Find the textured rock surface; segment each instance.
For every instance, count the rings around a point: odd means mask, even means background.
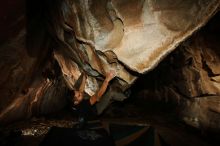
[[[220,74],[219,58],[220,60],[219,48],[220,44],[219,37],[220,31],[219,27],[220,21],[220,17],[219,12],[207,25],[194,35],[188,40],[183,43],[172,53],[153,71],[138,80],[135,86],[135,91],[139,94],[135,96],[143,102],[145,99],[147,103],[152,100],[156,100],[177,104],[177,108],[179,109],[179,117],[188,124],[197,128],[204,130],[212,130],[216,132],[219,132],[220,118],[219,104],[220,98],[220,84],[219,80]]]
[[[109,69],[113,69],[117,71],[117,78],[112,83],[108,92],[121,92],[128,88],[137,78],[140,74],[151,70],[181,42],[202,26],[212,17],[219,7],[219,0],[204,0],[192,1],[188,0],[166,1],[118,0],[106,1],[108,0],[82,0],[74,1],[46,0],[40,1],[34,0],[27,3],[27,14],[25,18],[23,13],[18,22],[26,25],[17,25],[19,33],[11,33],[10,28],[5,30],[6,34],[10,33],[15,35],[8,35],[9,40],[1,44],[0,50],[1,60],[0,65],[1,69],[0,90],[0,121],[5,123],[22,118],[28,118],[34,115],[45,114],[62,108],[65,104],[67,91],[67,86],[72,89],[82,71],[85,71],[89,77],[87,80],[86,92],[91,95],[97,90],[105,75]],[[219,91],[218,85],[213,83],[205,74],[201,61],[201,50],[195,47],[195,49],[183,51],[184,57],[188,58],[188,53],[194,57],[196,61],[200,61],[196,66],[197,70],[193,68],[181,68],[179,71],[183,76],[177,79],[182,79],[184,83],[180,81],[173,83],[182,93],[193,97],[208,94],[217,94]],[[211,73],[218,74],[218,59],[215,64],[208,60],[205,64],[209,66],[215,65]],[[201,81],[195,80],[196,76],[202,77]],[[218,80],[218,76],[213,76],[213,80]],[[172,89],[169,93],[172,94],[176,92]],[[204,52],[204,56],[212,58]],[[5,25],[10,21],[5,20]],[[121,96],[120,101],[125,97]],[[212,51],[206,51],[212,54]]]

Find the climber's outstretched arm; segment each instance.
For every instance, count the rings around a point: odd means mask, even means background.
[[[98,92],[91,97],[90,100],[91,105],[95,104],[98,100],[99,101],[102,96],[105,92],[107,88],[110,81],[114,78],[116,74],[115,71],[112,70],[108,73],[107,73],[106,77]]]

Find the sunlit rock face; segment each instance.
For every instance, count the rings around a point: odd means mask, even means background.
[[[73,26],[77,37],[90,41],[94,44],[95,49],[104,53],[107,51],[113,51],[121,63],[134,71],[141,73],[148,71],[153,68],[156,64],[177,46],[181,41],[207,22],[208,18],[213,15],[219,2],[214,0],[210,1],[201,0],[197,1],[192,1],[188,0],[186,1],[178,0],[174,2],[173,0],[167,1],[136,1],[115,0],[111,1],[106,1],[101,3],[98,1],[79,1],[81,3],[73,4],[77,15],[75,20],[77,20]],[[129,82],[129,80],[122,76],[121,78]],[[87,43],[82,40],[82,45]],[[79,23],[82,19],[84,23]]]
[[[80,0],[76,1],[66,0],[47,0],[38,1],[34,0],[27,3],[27,15],[21,14],[24,17],[19,17],[24,24],[18,28],[18,33],[3,43],[0,48],[1,54],[1,69],[0,73],[2,78],[0,82],[1,87],[0,120],[6,122],[35,115],[45,114],[59,109],[63,107],[66,101],[66,93],[68,89],[73,89],[81,73],[86,72],[88,76],[85,92],[91,95],[93,95],[100,85],[106,72],[111,69],[115,70],[117,74],[117,78],[111,83],[110,88],[107,93],[114,92],[121,101],[125,97],[117,92],[122,92],[132,85],[138,77],[139,73],[145,73],[155,68],[160,61],[172,51],[184,40],[203,25],[217,12],[219,5],[219,0],[201,0],[193,1],[189,0],[161,1],[150,0],[146,1],[140,0]],[[108,103],[99,103],[101,104],[108,105]],[[9,32],[6,28],[5,33]]]

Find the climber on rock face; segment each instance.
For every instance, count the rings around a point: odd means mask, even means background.
[[[107,88],[109,83],[116,75],[115,71],[111,70],[106,75],[106,77],[101,86],[99,90],[94,95],[89,98],[86,98],[86,96],[90,96],[85,93],[84,92],[86,81],[86,75],[84,74],[81,75],[82,79],[79,89],[75,90],[77,89],[73,90],[73,91],[71,99],[73,104],[72,103],[72,108],[76,110],[79,116],[79,123],[83,125],[84,126],[88,120],[89,121],[95,120],[97,114],[97,110],[96,109],[93,105],[101,99]]]
[[[103,83],[98,92],[91,97],[90,97],[89,101],[91,105],[93,105],[98,101],[99,101],[102,96],[105,92],[109,83],[115,76],[116,75],[114,71],[112,70],[108,73],[107,73],[106,77]],[[79,90],[74,90],[73,93],[74,91],[73,97],[73,101],[74,105],[76,105],[80,103],[83,99],[84,92],[86,80],[86,75],[83,74],[83,79],[81,84]]]

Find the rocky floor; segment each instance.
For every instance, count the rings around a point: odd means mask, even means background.
[[[220,145],[217,134],[208,134],[188,126],[176,118],[176,112],[173,112],[175,107],[166,105],[161,103],[149,103],[144,106],[137,106],[137,104],[131,104],[124,102],[126,103],[113,103],[110,108],[106,110],[105,114],[101,115],[100,119],[105,128],[108,130],[110,125],[113,124],[123,125],[152,127],[157,134],[164,139],[165,142],[172,146],[186,146],[184,145],[193,146],[197,145],[202,146]],[[72,117],[71,113],[66,110],[59,112],[53,115],[46,116],[47,118],[42,117],[34,118],[28,121],[23,121],[6,126],[1,128],[0,144],[4,146],[10,145],[21,146],[37,146],[43,139],[49,130],[52,126],[71,128],[76,122],[76,118]]]

